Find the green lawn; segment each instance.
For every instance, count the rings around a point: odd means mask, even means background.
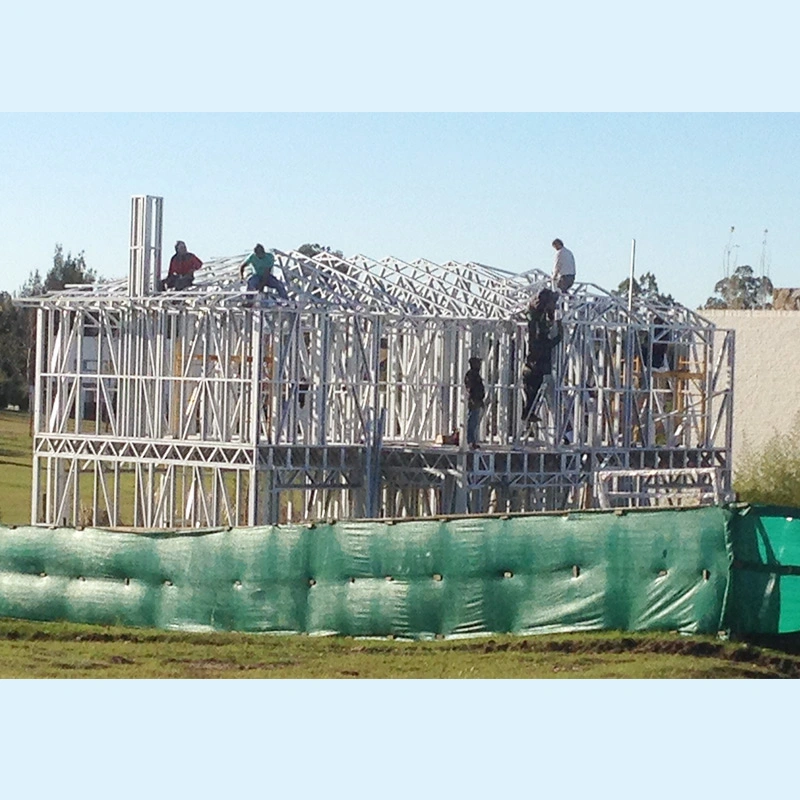
[[[800,657],[739,643],[724,642],[708,637],[687,637],[674,634],[646,634],[602,633],[525,637],[495,636],[444,641],[414,642],[336,637],[236,634],[200,634],[55,623],[0,620],[0,678],[101,678],[563,678],[759,678],[800,676]]]
[[[23,412],[0,411],[0,522],[6,525],[30,523],[32,456],[31,458],[32,440],[30,433],[30,415]]]

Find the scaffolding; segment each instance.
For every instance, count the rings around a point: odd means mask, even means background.
[[[207,260],[189,290],[159,292],[161,205],[134,197],[134,214],[145,215],[132,234],[131,278],[77,287],[19,301],[35,307],[37,323],[32,510],[32,524],[129,526],[146,529],[254,525],[321,519],[396,517],[721,502],[729,495],[734,333],[720,329],[689,309],[624,299],[591,284],[577,283],[556,309],[565,332],[537,401],[535,426],[521,418],[528,300],[550,280],[538,269],[519,275],[477,263],[415,261],[273,251],[290,301],[244,291],[238,273],[245,255]],[[477,451],[465,445],[467,399],[463,383],[470,356],[480,356],[487,395]],[[142,238],[157,230],[158,245]]]

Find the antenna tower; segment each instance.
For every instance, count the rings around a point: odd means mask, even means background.
[[[770,278],[770,268],[769,257],[767,247],[767,241],[768,229],[764,229],[763,234],[760,268],[761,266],[761,278]]]
[[[723,268],[724,278],[727,279],[730,277],[730,263],[732,247],[732,241],[735,227],[731,225],[728,241],[723,253]]]

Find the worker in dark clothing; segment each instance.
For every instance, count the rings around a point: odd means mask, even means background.
[[[469,359],[470,368],[465,376],[464,382],[467,392],[468,413],[467,428],[467,443],[474,449],[478,449],[478,430],[484,409],[485,393],[485,387],[480,374],[481,358],[473,357]]]
[[[552,351],[559,344],[563,337],[563,327],[560,321],[556,322],[557,332],[555,337],[550,336],[550,322],[546,316],[540,319],[529,322],[528,353],[522,375],[525,400],[521,415],[523,420],[539,421],[539,417],[533,413],[535,401],[545,376],[550,374],[552,370]]]
[[[554,322],[556,306],[559,294],[547,288],[541,288],[531,299],[526,314],[529,342],[533,339],[539,338],[541,325],[550,325]]]

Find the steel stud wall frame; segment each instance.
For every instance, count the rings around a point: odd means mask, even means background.
[[[548,277],[536,270],[520,275],[476,263],[414,261],[276,251],[276,273],[287,285],[290,301],[244,292],[237,270],[245,255],[208,260],[187,291],[158,293],[154,288],[160,267],[137,264],[134,278],[22,299],[37,313],[33,524],[131,526],[144,529],[257,525],[290,521],[719,502],[729,493],[734,337],[686,308],[627,301],[590,284],[577,284],[558,306],[565,337],[555,352],[553,375],[539,395],[536,426],[523,422],[521,368],[527,351],[524,308]],[[462,382],[472,355],[480,356],[488,398],[477,451],[465,446],[466,399]]]

